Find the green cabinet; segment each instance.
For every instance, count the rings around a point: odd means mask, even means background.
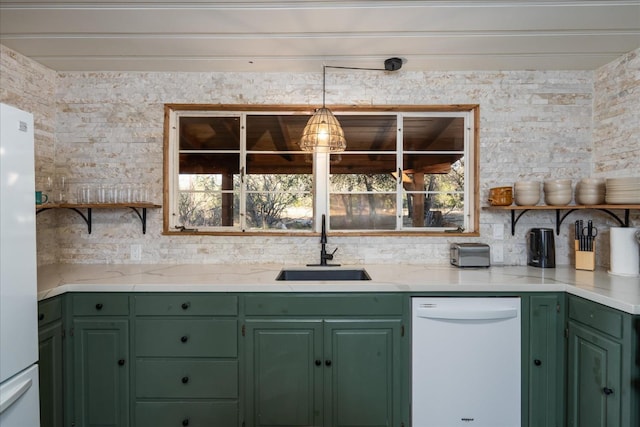
[[[245,352],[247,359],[245,375],[247,379],[247,412],[245,421],[247,426],[323,426],[322,395],[322,386],[324,361],[322,350],[322,320],[300,320],[296,321],[274,320],[247,320],[245,331]]]
[[[172,294],[144,294],[134,296],[134,350],[135,364],[133,378],[135,401],[134,425],[141,427],[199,426],[238,427],[239,399],[238,340],[238,297],[233,295],[215,294]]]
[[[73,389],[74,425],[85,427],[129,427],[129,378],[130,374],[129,343],[128,296],[123,294],[112,294],[93,293],[74,295],[72,299],[73,326]]]
[[[64,391],[63,380],[63,334],[62,311],[62,298],[58,297],[43,301],[38,304],[39,376],[40,411],[40,427],[62,427],[64,422],[63,413],[63,395]]]
[[[395,426],[400,424],[400,395],[401,361],[399,354],[402,323],[401,319],[389,320],[351,319],[353,320],[326,320],[324,337],[325,367],[325,397],[331,401],[325,403],[325,425],[334,426]]]
[[[630,315],[577,297],[569,296],[568,347],[568,399],[567,408],[568,426],[573,427],[630,427],[638,425],[638,403],[640,399],[640,368],[638,364],[638,319]]]
[[[317,295],[314,303],[310,295],[295,296],[266,296],[248,297],[246,302],[247,318],[244,332],[246,395],[245,426],[260,426],[400,426],[403,421],[402,404],[402,387],[403,365],[401,340],[403,333],[403,299],[397,295],[339,296]],[[331,316],[320,317],[320,313],[330,313]]]
[[[524,360],[525,365],[523,383],[527,386],[528,400],[525,407],[528,412],[528,427],[559,427],[564,425],[564,360],[565,348],[563,335],[565,311],[564,306],[565,299],[563,294],[534,294],[529,297],[529,348]]]

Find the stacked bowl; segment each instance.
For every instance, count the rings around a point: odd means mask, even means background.
[[[606,202],[610,204],[640,204],[640,177],[627,177],[625,178],[608,178],[606,181]]]
[[[575,199],[577,204],[586,205],[597,205],[605,203],[605,180],[598,178],[583,178],[576,184],[575,193]]]
[[[531,206],[535,205],[539,202],[541,194],[540,193],[540,181],[519,181],[514,184],[515,196],[515,204],[522,206]]]
[[[572,181],[569,179],[555,179],[551,180],[545,180],[544,184],[545,202],[547,205],[562,206],[569,204],[572,199]]]

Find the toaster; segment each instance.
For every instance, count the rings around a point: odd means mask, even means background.
[[[490,248],[488,244],[474,243],[452,243],[450,247],[450,263],[455,266],[460,267],[490,267]]]

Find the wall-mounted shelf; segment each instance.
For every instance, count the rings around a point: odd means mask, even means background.
[[[142,230],[143,234],[146,234],[146,223],[147,209],[154,209],[159,208],[162,206],[151,203],[138,202],[140,203],[90,203],[86,204],[70,203],[49,203],[40,205],[36,205],[36,214],[53,209],[69,209],[79,214],[83,219],[87,225],[89,234],[91,234],[92,228],[92,209],[130,209],[134,211],[142,223]],[[86,208],[86,214],[81,210]]]
[[[511,234],[515,235],[515,226],[524,213],[531,210],[543,210],[547,211],[552,210],[556,212],[556,234],[559,235],[561,224],[568,215],[577,210],[583,210],[587,209],[594,210],[598,210],[606,213],[615,219],[622,227],[629,227],[629,218],[631,210],[640,210],[640,204],[606,204],[602,205],[577,205],[555,206],[544,205],[526,206],[519,206],[515,205],[505,206],[493,206],[483,207],[483,209],[490,210],[502,210],[511,212]],[[624,210],[624,218],[621,218],[612,211],[615,210]],[[516,211],[520,211],[518,215],[516,217]],[[561,211],[566,211],[563,215]]]

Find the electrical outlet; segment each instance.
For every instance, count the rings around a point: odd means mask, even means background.
[[[142,246],[139,244],[132,244],[130,247],[130,259],[133,261],[139,261],[141,260],[142,250]]]
[[[496,240],[503,240],[504,238],[504,225],[502,224],[493,224],[492,227],[493,235],[493,239]]]
[[[496,244],[491,247],[492,262],[495,263],[503,263],[504,261],[504,248],[502,244]]]

